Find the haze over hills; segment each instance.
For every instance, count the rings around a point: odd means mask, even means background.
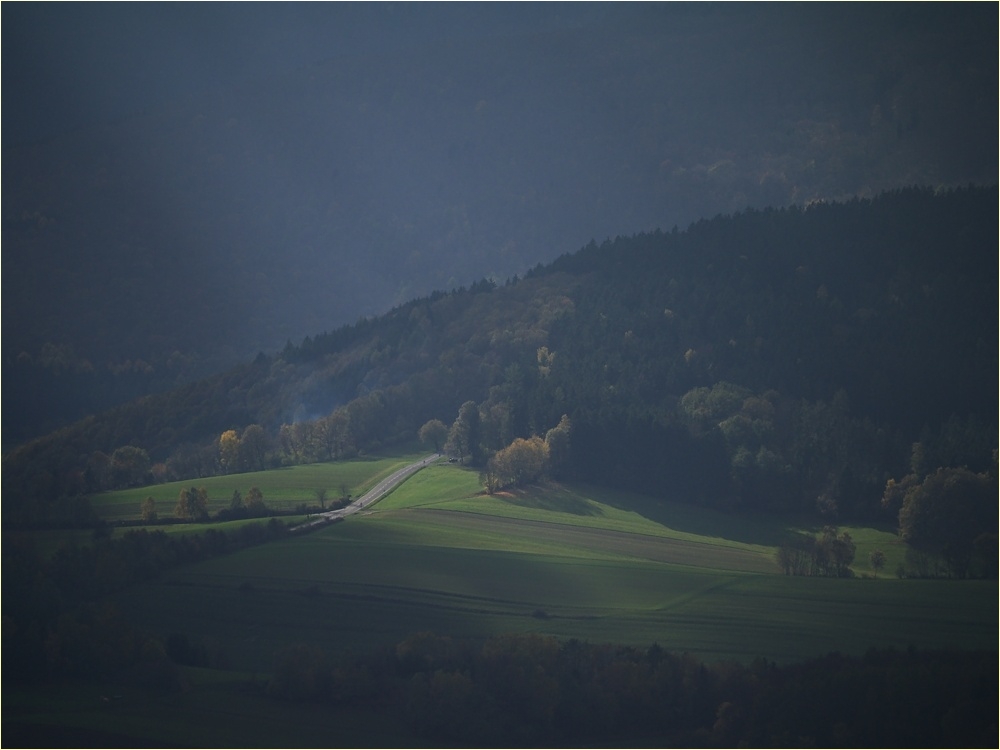
[[[39,48],[52,76],[41,80],[30,65],[21,82],[9,85],[14,66],[4,65],[4,103],[21,115],[4,130],[3,179],[5,446],[92,412],[203,375],[430,294],[489,278],[500,282],[595,240],[680,226],[722,212],[861,195],[912,185],[996,184],[996,6],[704,6],[642,5],[416,8],[296,10],[268,35],[251,19],[236,23],[221,10],[193,36],[179,16],[169,28],[198,55],[179,54],[157,34],[138,45],[131,36],[119,61],[84,57],[78,75],[62,79],[80,102],[65,127],[38,127],[54,78],[75,64],[66,29]],[[142,27],[136,11],[73,10],[70,20],[114,39]],[[109,86],[88,98],[87,75],[131,82],[112,97]],[[237,23],[237,47],[215,47],[215,32]],[[4,61],[27,51],[8,41],[14,25],[4,24]],[[25,19],[5,6],[4,21]]]

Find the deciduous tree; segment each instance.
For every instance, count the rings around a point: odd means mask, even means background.
[[[547,470],[548,460],[548,447],[542,439],[536,436],[529,439],[518,438],[509,446],[499,451],[489,460],[481,478],[488,494],[509,486],[521,486],[539,480]]]
[[[230,429],[225,431],[220,435],[219,442],[219,462],[223,473],[232,473],[238,471],[239,453],[239,438],[235,430]]]
[[[313,493],[321,510],[325,509],[325,504],[327,496],[327,488],[315,488]]]
[[[246,509],[245,507],[243,499],[239,489],[234,489],[233,493],[231,497],[229,509],[235,513],[238,513]]]
[[[548,469],[553,478],[560,479],[564,477],[569,470],[571,465],[570,444],[572,425],[568,415],[563,415],[558,425],[547,432],[545,438],[545,443],[548,454]]]
[[[175,510],[175,515],[179,518],[192,521],[206,521],[208,517],[208,496],[207,491],[204,487],[198,488],[190,487],[181,490]]]
[[[458,416],[450,429],[448,440],[448,448],[456,453],[463,463],[466,456],[470,456],[473,465],[477,465],[481,452],[479,445],[480,441],[480,417],[478,407],[475,402],[470,400],[461,405]]]
[[[258,424],[250,424],[243,432],[239,441],[239,461],[241,470],[248,471],[259,471],[265,469],[267,464],[267,456],[270,448],[268,436],[262,426]]]
[[[886,561],[885,553],[879,549],[873,549],[869,556],[869,561],[875,573],[875,577],[877,578],[878,572],[884,568]]]
[[[141,485],[148,482],[151,465],[149,455],[144,449],[130,445],[126,445],[115,450],[110,457],[110,470],[114,487],[128,487]]]
[[[156,522],[158,517],[156,509],[156,504],[155,500],[152,496],[148,496],[141,504],[141,516],[143,521],[149,523]]]
[[[420,429],[418,433],[419,439],[424,443],[433,447],[435,452],[439,453],[448,437],[448,428],[441,420],[435,419],[431,419],[424,424]]]
[[[856,547],[850,534],[846,531],[839,534],[834,526],[825,526],[817,545],[817,563],[820,569],[827,575],[838,577],[847,577],[851,575],[850,566],[854,560],[856,552]]]
[[[258,487],[254,486],[248,491],[244,502],[247,509],[252,515],[260,515],[266,513],[268,509],[264,500],[264,495]]]
[[[975,540],[983,533],[994,533],[997,527],[997,495],[996,478],[988,474],[976,474],[964,468],[940,468],[935,472],[927,476],[921,484],[913,486],[906,493],[899,515],[899,533],[903,540],[920,550],[943,557],[952,573],[961,577],[967,575],[973,557]]]

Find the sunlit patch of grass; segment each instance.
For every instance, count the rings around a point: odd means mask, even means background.
[[[548,483],[489,496],[483,492],[474,471],[447,465],[439,465],[420,472],[375,508],[376,514],[400,509],[445,510],[474,515],[518,519],[669,538],[705,545],[707,536],[713,545],[734,547],[764,555],[773,555],[773,543],[784,534],[773,525],[750,519],[736,518],[712,510],[591,486]]]
[[[478,496],[482,491],[477,472],[471,469],[443,463],[436,463],[425,468],[410,477],[399,487],[374,507],[379,511],[418,507],[443,507]]]
[[[278,510],[292,510],[302,504],[317,505],[316,490],[325,488],[327,503],[339,497],[343,487],[355,498],[397,469],[415,461],[423,454],[415,454],[406,456],[358,459],[331,463],[322,463],[288,467],[263,471],[210,477],[95,494],[91,498],[91,505],[100,518],[110,521],[125,520],[138,520],[141,516],[141,503],[148,497],[153,497],[157,506],[157,512],[161,517],[172,516],[180,491],[189,487],[205,487],[209,497],[209,512],[213,513],[228,507],[234,491],[238,490],[244,497],[250,488],[255,486],[262,491],[267,507]]]
[[[855,525],[838,525],[832,523],[838,534],[848,533],[856,546],[854,563],[850,566],[855,575],[863,577],[896,577],[897,568],[905,565],[907,546],[899,537],[895,530],[884,524],[869,526]],[[815,523],[806,523],[792,522],[786,525],[790,534],[818,536],[822,533],[822,526]],[[870,559],[871,552],[876,549],[882,550],[885,557],[885,563],[881,571],[877,571],[872,567]]]
[[[168,571],[160,580],[128,590],[117,597],[122,607],[156,633],[183,632],[219,643],[240,668],[267,670],[274,652],[291,640],[318,645],[335,654],[365,652],[399,642],[415,631],[430,631],[477,638],[504,632],[536,632],[567,638],[660,646],[713,658],[795,660],[835,650],[859,653],[873,646],[945,648],[990,647],[995,643],[997,590],[991,582],[907,581],[885,573],[878,580],[797,578],[781,575],[773,554],[783,539],[820,530],[790,519],[745,517],[603,488],[571,484],[547,484],[493,496],[483,494],[476,471],[442,462],[425,468],[364,513],[318,531]],[[858,544],[858,563],[865,566],[870,547],[901,555],[890,530],[842,526]]]

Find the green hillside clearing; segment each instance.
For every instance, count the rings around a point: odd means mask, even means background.
[[[871,647],[989,648],[995,645],[997,592],[992,582],[899,580],[884,573],[878,580],[798,578],[781,575],[773,556],[776,543],[797,529],[791,524],[746,519],[611,491],[577,486],[546,486],[511,495],[481,496],[475,472],[443,464],[421,471],[368,512],[312,534],[268,544],[173,571],[154,582],[123,592],[119,603],[137,624],[164,635],[177,631],[204,643],[234,667],[267,671],[277,650],[289,642],[312,643],[334,654],[360,653],[395,644],[419,630],[479,638],[502,632],[531,632],[592,641],[646,645],[656,642],[667,650],[692,652],[706,661],[722,658],[796,660],[836,650],[858,654]],[[893,534],[872,529],[851,529],[867,546],[879,545],[892,555],[902,554]],[[859,555],[856,573],[867,575],[867,561]]]
[[[189,487],[204,487],[208,493],[210,514],[229,506],[233,492],[239,490],[244,497],[250,488],[256,486],[263,493],[266,504],[273,510],[292,510],[300,504],[312,505],[317,503],[316,490],[325,489],[327,502],[339,497],[343,487],[352,497],[362,494],[394,471],[424,455],[416,454],[390,457],[374,456],[331,463],[320,463],[285,467],[263,471],[215,476],[101,493],[92,496],[91,503],[96,513],[105,521],[138,520],[141,515],[141,503],[148,497],[154,497],[160,517],[171,517],[180,492]]]

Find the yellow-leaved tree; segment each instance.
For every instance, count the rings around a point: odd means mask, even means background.
[[[219,460],[223,473],[232,473],[238,470],[240,440],[235,430],[227,430],[220,435],[219,442]]]

